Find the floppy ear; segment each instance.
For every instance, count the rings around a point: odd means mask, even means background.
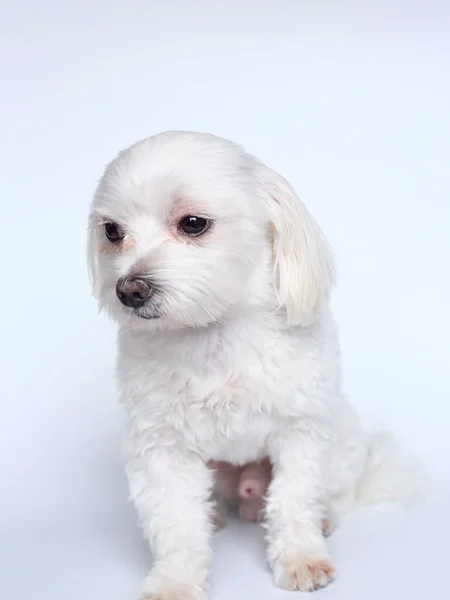
[[[99,293],[99,270],[97,252],[97,228],[94,219],[90,218],[88,226],[87,245],[87,254],[88,270],[92,288],[93,295],[97,298]]]
[[[261,185],[265,199],[268,205],[271,222],[272,236],[274,281],[280,307],[285,307],[288,324],[305,326],[314,322],[319,310],[327,303],[334,280],[334,268],[332,252],[326,239],[315,220],[306,209],[289,183],[275,171],[262,166],[261,171]]]

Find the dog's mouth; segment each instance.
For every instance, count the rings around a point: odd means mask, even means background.
[[[158,306],[152,305],[148,306],[144,304],[142,307],[136,308],[131,309],[131,314],[141,319],[148,320],[153,320],[161,318],[161,313]]]
[[[149,320],[153,320],[161,318],[161,315],[157,313],[153,312],[142,312],[144,311],[138,309],[134,309],[133,312],[134,315],[141,319]]]

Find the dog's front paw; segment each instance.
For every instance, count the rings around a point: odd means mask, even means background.
[[[182,589],[179,587],[171,587],[164,590],[144,590],[140,596],[138,600],[205,600],[206,596],[202,593],[198,592],[193,592],[188,589]]]
[[[170,578],[163,576],[156,569],[151,571],[144,584],[139,600],[205,600],[206,597],[203,585],[197,585],[193,582],[187,583],[182,582],[180,577],[175,574]]]
[[[278,586],[284,589],[294,591],[313,591],[326,586],[336,578],[336,571],[334,566],[329,557],[304,554],[300,554],[297,558],[291,561],[281,561],[276,564],[274,570],[275,581]]]

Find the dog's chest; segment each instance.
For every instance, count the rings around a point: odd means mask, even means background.
[[[307,370],[301,367],[301,346],[294,337],[277,334],[275,339],[264,333],[246,331],[241,333],[232,332],[229,338],[219,338],[211,343],[207,340],[177,340],[176,344],[153,345],[151,354],[144,348],[127,349],[126,357],[133,355],[132,359],[124,357],[125,377],[132,390],[140,389],[137,407],[140,419],[152,419],[151,430],[157,429],[168,439],[179,438],[190,447],[201,452],[207,457],[239,463],[261,457],[266,452],[268,437],[280,424],[293,397],[301,392]],[[127,368],[129,359],[132,372]]]
[[[298,381],[289,375],[290,367],[295,360],[295,355],[285,350],[282,344],[262,346],[245,340],[236,343],[220,345],[200,363],[185,362],[185,371],[179,378],[180,387],[171,404],[171,420],[184,438],[205,453],[208,457],[237,463],[255,459],[263,455],[266,450],[267,440],[274,428],[278,426],[283,406],[292,395],[293,387],[298,388]]]
[[[233,462],[252,460],[259,456],[274,425],[274,416],[272,408],[273,397],[268,388],[262,383],[244,375],[238,375],[206,390],[204,385],[198,386],[194,382],[185,398],[183,409],[183,420],[178,430],[188,440],[204,452],[208,457]],[[174,410],[177,410],[175,402]]]

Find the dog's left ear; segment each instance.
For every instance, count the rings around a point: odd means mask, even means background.
[[[260,186],[270,214],[273,255],[274,282],[280,306],[285,308],[289,324],[305,326],[314,322],[320,310],[328,301],[335,274],[333,257],[330,246],[315,220],[306,209],[289,183],[275,171],[261,165],[260,170]]]

